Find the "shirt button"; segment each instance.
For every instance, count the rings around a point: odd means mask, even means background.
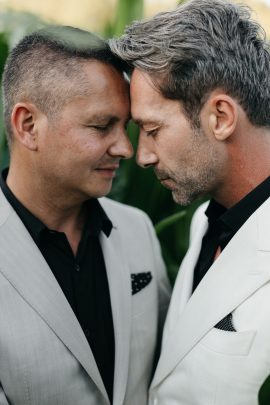
[[[75,269],[78,273],[80,270],[80,265],[78,264],[76,264]]]

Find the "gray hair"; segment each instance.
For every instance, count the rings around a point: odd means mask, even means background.
[[[11,122],[11,116],[14,105],[19,102],[32,102],[44,113],[53,118],[69,100],[77,94],[83,95],[85,91],[83,65],[90,60],[97,60],[103,63],[109,64],[123,73],[125,64],[112,53],[107,43],[95,34],[72,27],[58,26],[49,26],[24,37],[12,51],[7,59],[3,76],[3,92],[4,118],[8,142],[11,147],[13,136]]]
[[[251,19],[249,8],[220,0],[191,0],[179,6],[173,11],[160,13],[150,19],[135,22],[125,30],[125,34],[119,39],[110,39],[109,44],[113,52],[133,67],[147,72],[162,95],[168,98],[181,101],[188,117],[195,126],[199,126],[199,113],[210,92],[219,87],[236,99],[245,111],[252,124],[270,127],[270,54],[262,27]]]

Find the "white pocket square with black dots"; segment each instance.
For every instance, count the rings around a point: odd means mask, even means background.
[[[151,281],[152,280],[152,276],[151,272],[143,272],[139,273],[135,273],[131,274],[131,278],[132,294],[133,295],[137,293],[147,286]]]

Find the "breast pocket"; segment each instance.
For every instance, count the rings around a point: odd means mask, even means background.
[[[150,282],[141,289],[134,294],[132,296],[132,307],[133,317],[136,317],[135,318],[144,314],[150,313],[155,314],[155,312],[157,312],[158,303],[157,296],[157,287],[155,278],[153,278]]]
[[[254,330],[238,332],[234,332],[224,331],[219,329],[213,328],[208,332],[200,342],[201,345],[210,350],[217,353],[229,355],[242,356],[248,355],[255,337],[256,333]]]

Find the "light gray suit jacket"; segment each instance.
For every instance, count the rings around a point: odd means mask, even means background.
[[[89,345],[73,312],[53,274],[30,235],[13,209],[0,191],[0,405],[108,405],[109,401],[106,391]],[[158,329],[167,307],[169,292],[168,284],[158,244],[148,217],[140,211],[104,198],[99,200],[114,225],[109,239],[101,233],[101,243],[107,270],[113,317],[115,337],[114,405],[144,405],[147,401],[147,390],[151,376]],[[131,273],[152,272],[153,279],[151,283],[133,296],[131,292]]]
[[[149,405],[256,405],[260,387],[270,372],[270,197],[254,212],[234,236],[210,268],[192,295],[193,273],[200,252],[202,239],[208,227],[208,222],[205,212],[206,205],[201,206],[196,213],[192,222],[190,248],[182,263],[176,282],[165,326],[161,356],[151,385]],[[231,312],[236,332],[217,329],[215,325]]]

